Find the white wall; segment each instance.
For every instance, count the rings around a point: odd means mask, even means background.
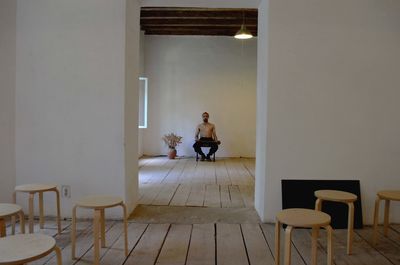
[[[145,69],[144,65],[145,59],[145,51],[144,47],[145,43],[145,38],[144,31],[141,31],[140,34],[139,61],[139,76],[141,77],[145,77]],[[139,129],[138,134],[138,157],[141,157],[143,154],[143,137],[144,131],[143,129]]]
[[[166,154],[168,149],[161,140],[162,135],[171,132],[175,132],[183,137],[183,144],[178,147],[178,155],[194,156],[193,146],[195,126],[201,122],[201,114],[205,111],[210,112],[210,122],[216,124],[217,134],[222,143],[218,152],[218,156],[236,156],[255,157],[256,85],[256,40],[252,39],[244,42],[228,37],[170,36],[146,36],[145,47],[145,73],[149,80],[149,95],[148,128],[144,129],[143,142],[143,153],[149,155]]]
[[[12,0],[2,0],[0,3],[0,184],[0,202],[12,202],[12,194],[15,184],[15,98],[15,79],[16,63],[15,59],[16,53],[16,1]]]
[[[139,94],[139,85],[138,80],[140,69],[139,58],[140,60],[140,6],[138,0],[126,0],[126,34],[125,57],[125,107],[124,111],[125,121],[124,127],[125,167],[125,200],[128,205],[128,210],[131,211],[135,208],[138,202],[138,109],[139,104],[138,100]]]
[[[125,198],[125,183],[135,172],[136,160],[130,172],[125,172],[126,155],[133,152],[124,149],[124,144],[137,148],[137,134],[131,136],[136,140],[131,140],[129,135],[124,139],[125,130],[130,131],[125,125],[125,111],[132,108],[133,102],[125,102],[125,93],[129,93],[129,85],[137,91],[137,83],[133,86],[125,76],[125,69],[132,69],[131,62],[125,60],[125,50],[129,35],[126,31],[126,0],[111,1],[105,0],[39,0],[35,1],[19,0],[17,4],[17,61],[16,84],[16,164],[17,184],[37,182],[47,182],[71,186],[72,199],[62,199],[62,215],[70,216],[72,202],[79,197],[89,194],[114,194]],[[46,211],[50,215],[55,213],[54,200],[45,195]],[[133,203],[135,198],[127,196],[128,202]],[[136,150],[128,157],[136,157]],[[133,123],[138,115],[133,113]],[[91,215],[87,210],[84,214]],[[138,56],[135,51],[132,56]],[[132,179],[128,184],[134,184]]]
[[[400,15],[400,2],[388,0],[374,1],[356,0],[350,1],[270,0],[269,11],[268,98],[268,118],[267,153],[266,160],[256,163],[266,163],[266,193],[263,209],[259,210],[264,220],[272,221],[281,204],[280,180],[284,178],[327,179],[360,179],[364,218],[367,223],[372,223],[373,205],[376,192],[382,189],[399,189],[400,163],[400,105],[397,101],[400,97]],[[392,210],[393,221],[400,222],[400,205],[394,204]],[[264,89],[265,85],[260,85],[258,89]],[[262,171],[258,170],[259,178]]]
[[[271,207],[271,203],[266,200],[267,193],[273,188],[269,181],[267,174],[268,163],[267,154],[267,142],[268,108],[267,104],[268,94],[268,44],[268,8],[269,0],[264,0],[260,2],[258,17],[258,41],[257,45],[258,49],[257,66],[257,115],[256,119],[257,123],[256,140],[256,163],[255,186],[255,207],[259,215],[263,220],[267,220],[266,210]],[[274,204],[279,204],[278,200],[274,198]]]

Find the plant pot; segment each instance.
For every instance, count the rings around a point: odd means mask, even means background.
[[[175,159],[177,153],[176,149],[169,149],[168,156],[169,159]]]

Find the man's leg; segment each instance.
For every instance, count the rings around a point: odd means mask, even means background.
[[[202,150],[200,144],[200,142],[198,141],[194,143],[193,147],[195,152],[201,155],[201,161],[204,161],[205,157],[205,155]]]
[[[211,160],[211,156],[218,150],[218,145],[217,143],[213,143],[209,146],[211,147],[208,154],[207,155],[207,160],[211,161],[209,160]]]

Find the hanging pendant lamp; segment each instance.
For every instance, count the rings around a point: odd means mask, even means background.
[[[235,34],[234,38],[239,39],[249,39],[253,37],[253,36],[249,30],[247,30],[246,26],[243,24],[242,23],[240,30]]]
[[[243,21],[240,30],[235,34],[234,38],[239,39],[249,39],[253,37],[252,33],[246,28],[245,23],[245,15],[243,11]]]

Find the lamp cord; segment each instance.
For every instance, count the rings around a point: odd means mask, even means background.
[[[241,61],[242,67],[240,68],[245,69],[243,68],[244,66],[244,42],[246,41],[242,40],[241,41]],[[242,75],[241,82],[241,87],[243,91],[244,89],[244,78]]]

